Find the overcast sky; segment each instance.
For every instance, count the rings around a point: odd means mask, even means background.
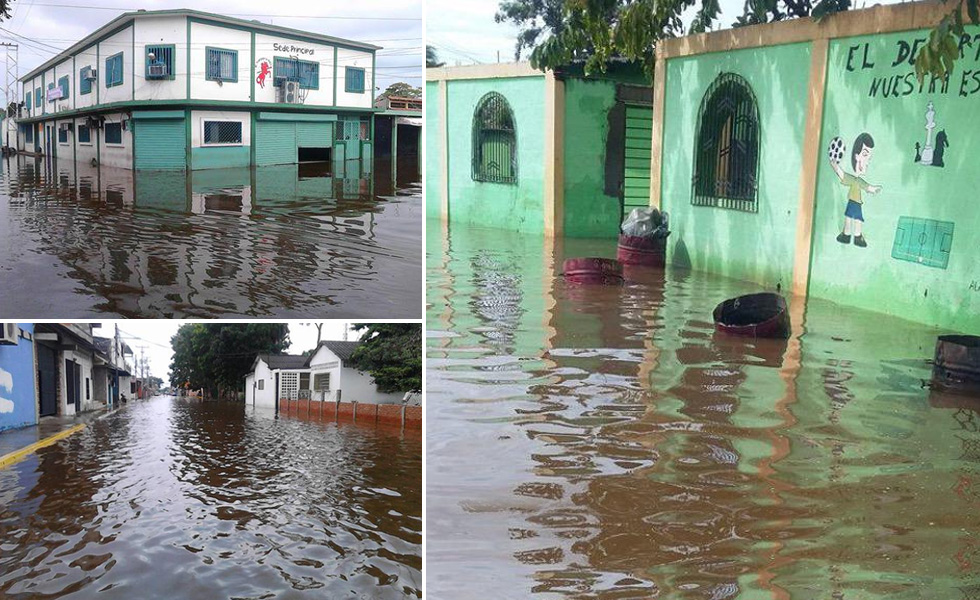
[[[169,386],[169,365],[173,355],[170,345],[170,340],[182,323],[174,320],[144,319],[138,320],[102,321],[94,333],[101,337],[113,337],[117,324],[123,338],[132,349],[136,358],[144,351],[148,359],[152,375],[162,378]],[[317,335],[316,327],[310,322],[289,322],[289,338],[291,345],[286,352],[298,355],[316,345]],[[322,340],[343,340],[344,321],[322,321],[323,325]],[[358,334],[350,331],[348,340],[357,340]]]
[[[91,0],[13,0],[11,7],[12,18],[0,24],[0,40],[7,42],[13,41],[19,45],[19,75],[23,75],[124,12],[142,8],[149,10],[189,8],[243,18],[370,43],[384,47],[377,54],[378,84],[382,91],[393,82],[404,81],[417,86],[421,84],[423,61],[423,45],[422,0],[360,0],[356,2],[325,1],[273,2],[254,0],[209,0],[205,3],[167,0],[112,0],[104,3]]]
[[[500,62],[513,62],[517,28],[511,25],[495,23],[494,18],[499,5],[498,0],[428,0],[426,4],[427,16],[426,28],[427,44],[437,47],[439,59],[449,65],[497,62],[499,54]],[[743,11],[745,0],[719,0],[722,12],[718,23],[726,29]],[[877,2],[867,2],[867,7],[876,3],[885,4],[893,3],[899,0],[881,0]],[[855,8],[865,7],[865,0],[855,0]]]

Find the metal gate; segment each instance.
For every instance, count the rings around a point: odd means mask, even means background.
[[[57,364],[56,351],[43,345],[37,344],[39,412],[40,416],[49,416],[57,414]]]
[[[142,170],[182,170],[186,168],[186,133],[185,120],[181,118],[153,118],[134,120],[135,125],[133,133],[135,144],[135,168]]]
[[[296,123],[291,121],[266,121],[258,120],[256,124],[256,139],[252,141],[255,145],[256,165],[261,166],[283,164],[289,164],[297,162],[297,144]]]
[[[76,412],[80,409],[80,366],[72,360],[65,360],[65,373],[67,397],[68,404],[74,404]]]
[[[652,120],[652,111],[651,107],[627,106],[626,113],[625,158],[624,165],[624,215],[629,213],[633,208],[649,206],[650,190],[650,175]]]

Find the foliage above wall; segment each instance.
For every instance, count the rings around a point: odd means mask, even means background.
[[[605,65],[614,57],[642,61],[652,77],[655,45],[662,39],[703,32],[717,27],[721,10],[719,0],[503,0],[495,19],[499,22],[509,21],[520,27],[515,51],[518,59],[524,49],[531,49],[531,63],[538,68],[553,69],[577,60],[586,59],[586,73],[605,71]],[[980,0],[942,0],[950,6],[950,11],[930,33],[928,43],[920,48],[915,61],[916,74],[921,81],[927,75],[945,78],[960,55],[959,47],[966,23],[980,24]],[[743,13],[730,26],[737,27],[811,16],[818,19],[853,8],[850,0],[745,0]],[[688,28],[683,22],[692,9],[696,12]]]
[[[359,323],[351,325],[353,330],[363,332],[360,345],[351,357],[350,366],[370,373],[379,391],[385,393],[411,391],[420,391],[422,386],[422,331],[420,323]]]

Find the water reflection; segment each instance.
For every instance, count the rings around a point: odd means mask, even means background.
[[[0,540],[0,597],[13,599],[30,598],[392,598],[421,597],[421,442],[398,432],[325,423],[309,423],[252,412],[239,405],[200,404],[161,397],[128,408],[0,473]]]
[[[612,243],[573,240],[551,245],[541,238],[430,223],[428,245],[429,324],[427,432],[429,597],[476,598],[490,585],[503,597],[649,598],[972,598],[980,589],[980,541],[977,512],[980,489],[980,432],[960,423],[980,422],[980,402],[939,400],[924,386],[938,330],[818,301],[792,303],[795,330],[790,340],[741,340],[715,335],[709,315],[717,301],[755,289],[742,283],[687,271],[634,270],[622,287],[568,286],[557,276],[563,257],[615,254]]]
[[[322,163],[184,173],[131,171],[62,161],[53,163],[21,156],[5,160],[0,189],[0,301],[4,314],[26,318],[55,315],[71,317],[113,314],[134,317],[227,316],[416,317],[422,297],[419,245],[422,231],[420,185],[409,180],[393,180],[393,169],[378,161],[373,174],[362,174],[358,161],[342,167]]]

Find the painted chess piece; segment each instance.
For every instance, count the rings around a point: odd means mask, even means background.
[[[944,157],[945,149],[949,146],[947,135],[945,130],[940,130],[936,138],[936,145],[933,156],[932,162],[932,166],[940,167],[944,167]]]
[[[936,128],[934,104],[930,101],[927,105],[927,110],[925,114],[926,123],[925,128],[927,133],[925,145],[922,149],[920,162],[925,165],[932,165],[934,149],[932,145],[932,132]]]
[[[914,162],[918,163],[921,162],[921,146],[917,141],[915,144],[915,157]]]

